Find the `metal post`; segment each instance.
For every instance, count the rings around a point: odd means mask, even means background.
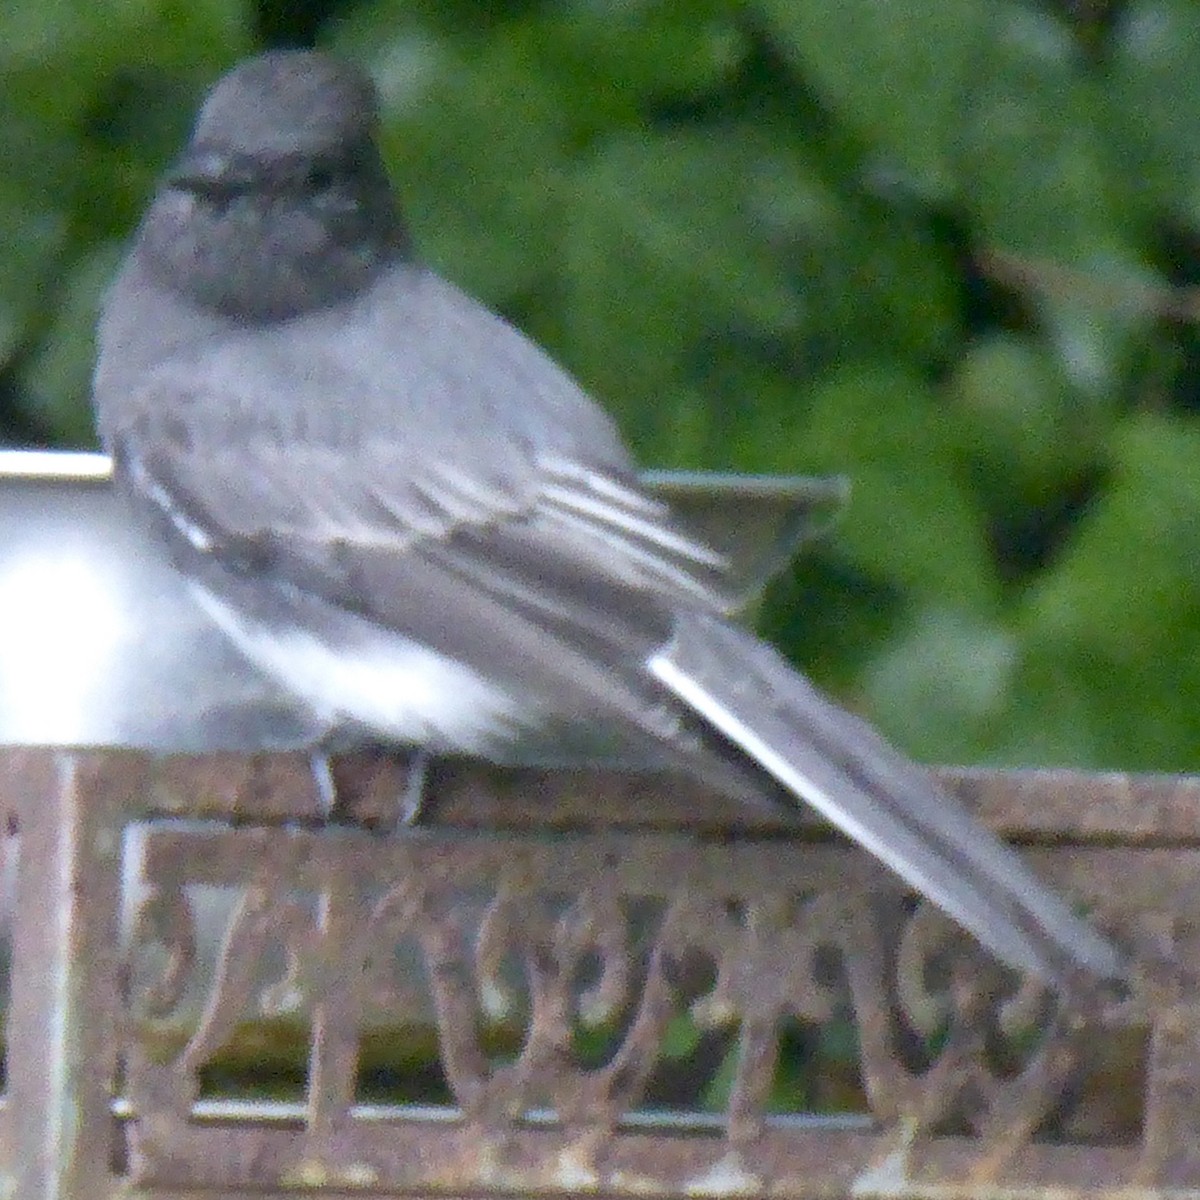
[[[113,1190],[114,1127],[111,1107],[116,1071],[120,889],[121,818],[138,775],[137,756],[121,754],[30,753],[11,761],[0,786],[16,799],[21,840],[13,946],[13,987],[8,1040],[14,1159],[10,1194],[23,1200],[100,1200]]]

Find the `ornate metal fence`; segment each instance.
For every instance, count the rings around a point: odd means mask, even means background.
[[[582,773],[503,773],[447,764],[434,779],[431,825],[399,836],[387,832],[404,764],[366,759],[339,765],[347,822],[323,824],[306,762],[285,756],[151,760],[128,752],[0,751],[0,800],[20,837],[7,1037],[7,1097],[0,1134],[12,1194],[22,1200],[197,1197],[456,1195],[831,1196],[1129,1195],[1134,1191],[1200,1190],[1200,1004],[1192,974],[1200,858],[1200,780],[1054,773],[953,773],[949,782],[988,823],[1022,842],[1035,867],[1080,902],[1145,964],[1127,997],[1085,997],[1070,1006],[992,966],[936,913],[903,894],[868,858],[813,822],[772,819],[664,780]]]

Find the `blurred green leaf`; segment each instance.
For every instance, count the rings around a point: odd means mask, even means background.
[[[1146,415],[1130,419],[1116,432],[1111,449],[1114,457],[1111,483],[1080,525],[1068,549],[1029,593],[1023,619],[1030,634],[1046,641],[1084,646],[1113,663],[1144,661],[1162,649],[1164,638],[1173,638],[1181,620],[1189,619],[1200,596],[1200,482],[1200,422]]]
[[[1159,319],[1153,298],[1166,292],[1167,282],[1154,272],[1127,247],[1110,246],[1073,259],[1083,294],[1046,294],[1039,299],[1038,311],[1065,373],[1075,387],[1097,401],[1114,400],[1126,378],[1129,365]]]
[[[623,4],[582,0],[552,7],[544,20],[545,69],[564,73],[567,82],[593,112],[621,112],[615,105],[635,100],[642,112],[646,104],[698,96],[723,82],[745,61],[750,51],[750,40],[734,8],[721,0],[690,0],[685,5],[669,0],[645,0]]]
[[[71,445],[93,445],[95,441],[89,399],[93,360],[93,333],[103,296],[114,275],[123,250],[122,246],[110,243],[97,248],[84,257],[70,273],[60,306],[44,339],[21,373],[21,380],[30,398],[32,408],[49,427],[59,429]]]
[[[871,713],[877,716],[886,732],[907,752],[926,761],[973,761],[978,755],[980,743],[1006,711],[1019,651],[1013,636],[998,624],[939,604],[921,609],[900,634],[881,649],[865,674],[863,689]]]
[[[1005,721],[994,724],[987,759],[1008,766],[1048,766],[1075,765],[1086,768],[1161,771],[1194,771],[1196,746],[1200,744],[1200,709],[1187,701],[1200,690],[1200,656],[1187,652],[1200,621],[1200,608],[1191,597],[1183,597],[1173,619],[1134,657],[1110,658],[1088,638],[1070,638],[1050,630],[1035,630],[1025,645]]]
[[[400,62],[413,79],[413,87],[384,89],[384,146],[395,172],[399,193],[410,216],[423,256],[468,289],[496,303],[534,285],[551,273],[569,131],[560,93],[551,81],[531,70],[520,43],[507,40],[476,46],[454,46],[415,35],[404,43]],[[400,52],[399,42],[391,47],[392,55]]]
[[[117,0],[113,4],[85,5],[54,0],[46,4],[9,4],[0,20],[0,159],[5,165],[0,200],[4,237],[0,257],[0,357],[18,356],[21,366],[15,377],[21,407],[67,442],[92,441],[88,394],[95,299],[116,259],[104,243],[115,236],[126,237],[148,197],[151,181],[189,126],[202,84],[248,49],[246,13],[239,0],[203,0],[189,7],[158,0]],[[126,86],[136,76],[154,83],[138,90]],[[144,135],[149,126],[161,134],[151,147]],[[97,263],[75,275],[74,262]],[[163,124],[168,111],[177,119]]]
[[[796,330],[805,308],[777,246],[787,222],[803,217],[817,226],[833,218],[828,197],[797,155],[777,154],[749,132],[733,128],[720,141],[684,133],[613,141],[577,172],[563,245],[564,323],[568,359],[584,380],[626,417],[625,428],[657,465],[671,465],[680,411],[688,410],[704,421],[712,419],[691,389],[691,378],[704,372],[713,344],[753,329],[757,338],[778,338]],[[786,175],[789,210],[781,215],[775,204]],[[701,444],[709,440],[700,429],[688,435]]]
[[[996,603],[998,584],[986,544],[983,514],[956,473],[954,431],[934,391],[902,367],[868,366],[838,370],[814,391],[800,436],[809,467],[819,471],[844,471],[850,476],[852,489],[847,513],[835,532],[837,548],[870,576],[903,588],[910,596],[968,609],[990,610]]]
[[[803,230],[800,285],[810,311],[808,334],[839,350],[821,363],[824,368],[852,356],[871,357],[889,355],[908,360],[918,369],[941,361],[953,348],[960,331],[960,296],[949,255],[918,222],[875,204],[849,199],[840,206],[838,225],[819,239],[815,230]]]
[[[962,354],[947,384],[954,438],[993,507],[1002,510],[1018,505],[1026,507],[1045,502],[1105,458],[1110,415],[1071,387],[1055,357],[1033,339],[999,332],[979,340]]]
[[[0,363],[8,360],[27,334],[40,300],[39,287],[53,277],[56,260],[65,245],[67,226],[66,214],[51,205],[33,205],[30,197],[4,180],[0,180],[0,228],[5,232],[0,241]]]
[[[1114,148],[1124,160],[1116,179],[1146,220],[1168,212],[1187,219],[1195,229],[1200,229],[1200,111],[1197,83],[1200,78],[1200,9],[1190,0],[1135,0],[1121,6],[1111,43],[1103,100],[1114,138]]]
[[[835,5],[812,0],[754,0],[769,28],[806,80],[842,119],[850,123],[871,149],[902,170],[916,189],[932,198],[946,198],[955,192],[957,130],[978,62],[989,38],[989,5],[982,0],[908,0],[901,9],[887,0],[845,0]]]
[[[1070,263],[1121,242],[1121,225],[1113,201],[1108,159],[1096,119],[1101,107],[1101,84],[1086,72],[1070,32],[1048,12],[1004,0],[995,0],[991,15],[991,38],[987,54],[980,59],[961,125],[964,198],[980,239],[987,246]]]

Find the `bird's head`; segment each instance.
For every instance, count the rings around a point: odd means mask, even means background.
[[[358,69],[315,51],[271,52],[239,64],[213,87],[201,108],[190,143],[161,185],[141,231],[142,254],[161,281],[200,303],[235,317],[281,320],[351,296],[368,283],[378,268],[406,249],[405,232],[377,145],[377,100],[372,84]]]

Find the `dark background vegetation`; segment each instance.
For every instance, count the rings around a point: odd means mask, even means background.
[[[1188,769],[1200,766],[1200,291],[1200,6],[1189,0],[1027,0],[509,0],[312,0],[291,4],[229,0],[10,0],[0,21],[0,444],[90,445],[90,332],[104,285],[158,173],[183,139],[202,90],[238,57],[269,45],[318,43],[364,63],[382,85],[387,154],[424,256],[547,345],[615,412],[645,465],[774,472],[842,471],[854,479],[853,501],[838,528],[770,596],[762,627],[820,680],[927,760]]]

